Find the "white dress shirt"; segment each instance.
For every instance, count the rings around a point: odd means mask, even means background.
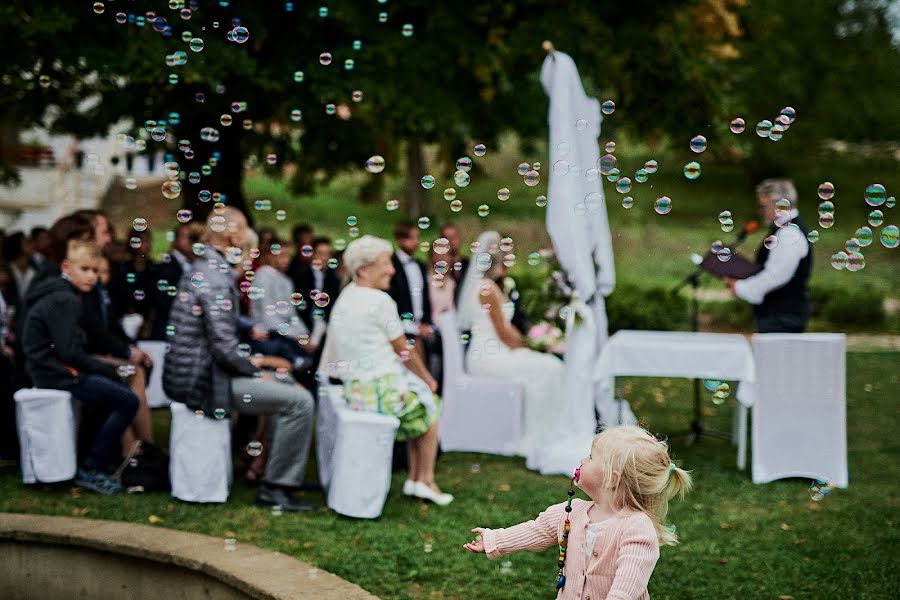
[[[768,258],[762,271],[746,279],[740,280],[735,283],[735,294],[740,298],[754,305],[761,304],[768,293],[785,285],[794,275],[802,259],[807,256],[809,249],[807,241],[802,231],[795,225],[790,223],[776,230],[775,236],[777,243],[769,252]],[[789,214],[789,220],[795,219],[799,213],[794,208]]]
[[[396,253],[403,267],[409,287],[411,296],[414,322],[417,325],[422,322],[424,315],[424,302],[425,284],[421,269],[418,263],[411,257],[399,248],[397,248]]]
[[[314,279],[314,288],[320,291],[324,291],[325,279],[325,272],[323,269],[319,269],[315,267],[312,267],[312,271]]]

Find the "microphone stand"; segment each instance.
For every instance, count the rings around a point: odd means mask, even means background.
[[[706,435],[720,439],[731,440],[733,436],[727,432],[706,429],[702,421],[702,401],[700,380],[695,378],[693,382],[694,402],[694,414],[685,444],[689,446],[698,440],[701,435]],[[691,333],[699,333],[699,307],[698,294],[702,270],[699,266],[691,272],[676,286],[670,291],[671,295],[676,295],[687,285],[691,285],[690,301]],[[748,234],[748,230],[742,230],[738,235],[735,240],[729,247],[733,249],[742,243]]]

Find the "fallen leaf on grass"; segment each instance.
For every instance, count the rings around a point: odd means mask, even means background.
[[[717,564],[722,565],[724,565],[728,563],[728,559],[726,558],[720,558],[716,560]]]
[[[729,523],[725,522],[720,524],[720,529],[726,530],[727,529],[731,529],[732,527],[733,526]]]
[[[304,549],[308,549],[313,547],[315,543],[311,542],[304,542],[303,547]]]
[[[794,600],[794,597],[791,595],[784,594],[786,595],[781,595],[777,598],[780,600]]]
[[[149,523],[154,524],[159,523],[163,521],[163,519],[155,515],[149,515],[148,518]]]
[[[170,503],[167,506],[167,512],[170,513],[174,512],[174,504]]]
[[[793,543],[796,545],[803,545],[807,543],[807,539],[803,538],[797,538],[799,539],[795,539]]]
[[[791,527],[790,525],[786,523],[782,523],[780,527],[782,530],[787,531],[791,529]]]
[[[75,516],[83,516],[87,514],[90,510],[89,508],[85,507],[77,507],[72,509],[72,515]]]
[[[817,512],[821,510],[821,505],[818,503],[813,502],[806,505],[809,510]]]
[[[511,487],[509,484],[505,483],[498,485],[498,490],[502,492],[506,492],[510,491]]]

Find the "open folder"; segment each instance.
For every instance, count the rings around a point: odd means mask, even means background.
[[[699,266],[702,269],[720,278],[725,277],[731,277],[737,279],[745,279],[763,270],[759,265],[736,253],[732,254],[729,260],[725,261],[720,260],[715,253],[709,252],[703,259]]]

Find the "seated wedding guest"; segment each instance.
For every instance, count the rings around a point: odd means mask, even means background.
[[[288,274],[297,286],[298,285],[300,274],[311,265],[313,249],[312,245],[314,237],[313,230],[311,226],[307,224],[297,224],[292,231],[292,240],[294,247],[294,257],[289,267]]]
[[[148,376],[147,370],[141,366],[130,365],[126,360],[109,356],[97,356],[97,358],[114,366],[121,379],[125,381],[140,401],[138,412],[133,422],[126,430],[121,438],[122,452],[122,457],[142,453],[142,448],[149,444],[155,446],[151,411],[146,391]],[[100,288],[107,315],[112,315],[111,302],[106,287],[110,281],[111,273],[109,260],[101,255],[98,264],[98,287]],[[106,322],[109,334],[129,344],[130,339],[120,324],[118,319],[108,318]],[[135,441],[141,441],[142,445],[135,446]]]
[[[277,233],[275,229],[271,227],[265,226],[257,229],[256,232],[258,239],[257,243],[255,247],[260,248],[268,245],[277,237]]]
[[[291,260],[288,248],[283,246],[279,238],[272,238],[260,248],[259,263],[250,290],[250,315],[255,329],[267,332],[267,340],[251,340],[251,349],[259,354],[279,356],[289,361],[297,377],[301,371],[311,365],[311,355],[316,349],[316,345],[309,337],[309,332],[292,300],[294,287],[286,272]]]
[[[117,463],[121,437],[138,412],[139,400],[131,390],[121,382],[115,367],[92,356],[87,350],[80,326],[82,307],[79,295],[91,293],[97,285],[100,251],[92,242],[72,241],[61,265],[61,275],[50,277],[32,287],[28,294],[29,310],[23,333],[23,346],[27,369],[36,387],[67,390],[86,407],[94,406],[108,414],[76,476],[77,485],[108,495],[122,492],[122,485],[108,476],[106,469]]]
[[[465,302],[468,312],[472,315],[470,341],[466,357],[468,370],[472,374],[512,379],[525,385],[525,413],[523,437],[517,444],[517,453],[526,457],[541,445],[548,430],[547,425],[556,421],[558,407],[563,404],[561,396],[563,363],[557,356],[528,349],[523,342],[523,334],[511,324],[513,305],[501,285],[508,269],[504,262],[505,253],[492,240],[500,238],[494,231],[480,237],[479,252],[474,259],[468,279],[475,279],[475,285],[467,285],[459,298],[460,308]]]
[[[3,248],[3,253],[6,263],[5,267],[10,275],[10,283],[7,287],[6,298],[9,305],[18,308],[23,304],[27,289],[36,274],[36,270],[33,265],[32,260],[33,251],[31,241],[23,232],[16,232],[6,238]]]
[[[435,393],[438,384],[428,371],[417,353],[409,351],[396,302],[386,292],[394,273],[391,244],[382,239],[366,235],[351,242],[344,253],[343,260],[353,279],[344,289],[335,304],[319,370],[321,377],[337,378],[342,382],[345,400],[351,408],[395,415],[401,422],[396,436],[399,441],[409,440],[408,449],[409,476],[403,487],[404,494],[429,500],[439,505],[449,504],[454,497],[441,491],[433,480],[439,436],[438,424],[441,408],[440,398]]]
[[[114,316],[118,319],[130,314],[140,315],[149,332],[149,321],[152,309],[153,287],[156,282],[156,266],[151,257],[151,239],[149,230],[131,231],[128,246],[129,259],[113,268],[111,283],[108,288],[111,296]]]
[[[30,238],[32,242],[33,250],[32,261],[36,269],[40,267],[47,259],[50,254],[50,248],[52,240],[49,230],[45,227],[37,226],[30,231]]]
[[[14,352],[10,342],[9,332],[10,318],[7,305],[2,294],[0,294],[0,462],[17,461],[19,457],[18,437],[16,426],[15,404],[13,397]]]
[[[447,223],[440,228],[440,236],[448,241],[449,252],[443,256],[448,263],[447,277],[454,279],[454,288],[458,293],[459,285],[464,277],[469,265],[469,260],[461,254],[461,248],[462,238],[458,227],[452,223]],[[456,269],[457,263],[460,268]]]
[[[752,304],[757,331],[761,333],[802,333],[805,329],[810,313],[810,302],[807,284],[812,268],[812,257],[811,244],[807,238],[809,230],[797,211],[797,190],[790,179],[767,179],[759,184],[756,189],[760,215],[765,223],[770,225],[769,236],[775,236],[775,245],[763,242],[757,251],[756,262],[763,270],[748,278],[740,280],[725,277],[726,286],[735,296]],[[786,208],[775,205],[783,199],[790,203]]]
[[[403,319],[404,328],[408,336],[424,343],[417,343],[416,348],[425,362],[430,351],[429,346],[434,343],[435,337],[431,319],[432,312],[428,290],[428,275],[424,264],[414,257],[419,250],[420,237],[419,230],[415,224],[407,222],[395,225],[394,232],[396,249],[391,258],[394,269],[394,273],[391,279],[388,293],[396,303]]]
[[[429,262],[431,267],[429,271],[428,290],[430,302],[432,309],[431,318],[433,323],[437,323],[439,315],[455,309],[455,299],[457,285],[456,280],[451,276],[452,264],[450,264],[446,254],[438,254],[432,249]]]
[[[293,512],[313,510],[316,506],[298,501],[290,491],[301,486],[306,467],[312,433],[314,402],[310,393],[283,375],[280,383],[266,367],[280,368],[284,359],[245,355],[239,347],[237,272],[232,265],[241,261],[230,249],[245,247],[248,239],[247,218],[236,208],[227,206],[212,211],[207,220],[206,244],[193,264],[191,277],[182,278],[170,317],[175,332],[169,339],[171,346],[165,362],[163,381],[165,392],[173,399],[201,412],[208,418],[224,419],[232,412],[270,416],[268,446],[269,456],[264,475],[257,491],[256,502],[259,506],[281,506],[283,510]]]
[[[194,257],[192,247],[192,230],[195,226],[190,223],[182,223],[177,226],[168,252],[157,266],[152,287],[146,292],[152,295],[152,312],[150,334],[150,339],[166,341],[166,330],[169,320],[169,315],[178,284],[183,274],[190,271],[191,263]]]
[[[314,317],[317,309],[321,309],[320,317],[327,324],[334,303],[340,291],[340,282],[335,270],[329,266],[329,261],[333,258],[331,240],[326,237],[319,237],[312,240],[313,254],[309,267],[302,271],[294,282],[295,290],[301,294],[304,300],[304,308],[299,311],[308,330],[317,332]],[[318,299],[314,297],[313,292],[326,293]],[[316,345],[321,341],[321,336],[317,336]]]

